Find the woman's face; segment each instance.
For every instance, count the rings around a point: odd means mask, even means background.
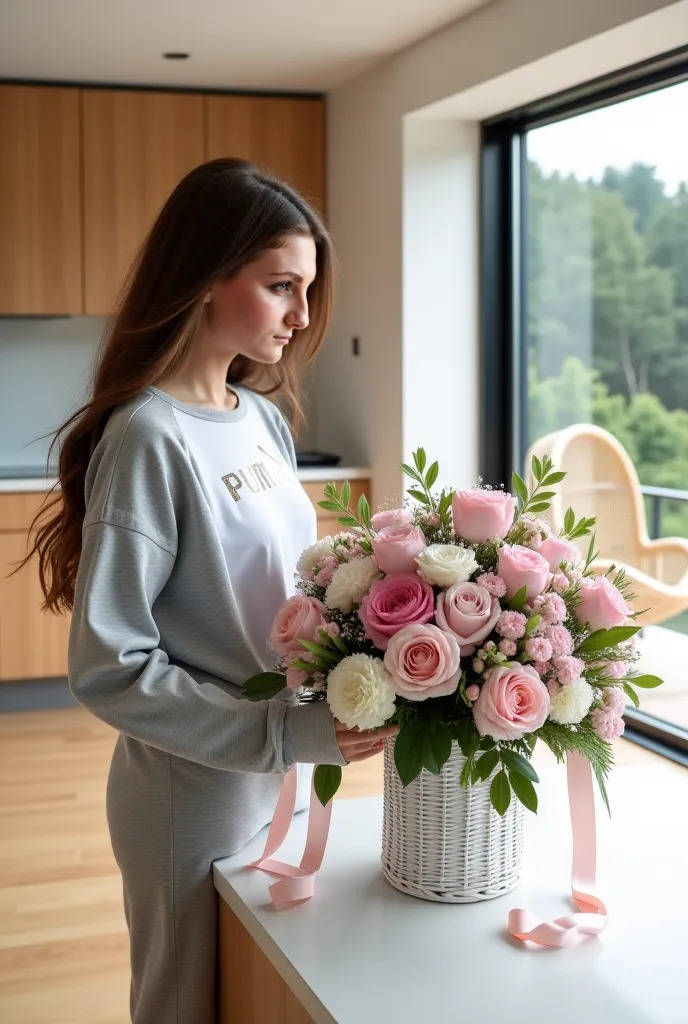
[[[316,247],[312,236],[291,235],[287,237],[281,247],[267,250],[255,261],[244,266],[233,278],[215,283],[206,297],[209,337],[215,354],[224,353],[230,358],[241,355],[261,363],[276,363],[281,357],[284,349],[296,331],[306,328],[309,322],[307,292],[316,275]]]

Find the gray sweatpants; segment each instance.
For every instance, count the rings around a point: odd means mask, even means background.
[[[134,1024],[216,1024],[217,899],[211,871],[212,861],[235,853],[271,820],[264,807],[275,807],[283,776],[219,771],[172,756],[120,734],[113,756],[107,786],[107,815],[114,855],[123,877],[124,909],[130,936],[131,974],[131,1017]],[[301,765],[297,809],[303,809],[307,803],[311,775]]]

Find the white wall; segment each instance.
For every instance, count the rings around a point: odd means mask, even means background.
[[[320,447],[341,452],[345,463],[372,465],[374,505],[401,493],[403,483],[398,464],[418,442],[442,458],[454,484],[472,484],[477,472],[478,313],[477,306],[478,120],[668,50],[688,42],[688,4],[654,0],[498,0],[333,91],[328,98],[328,209],[341,267],[340,295],[335,323],[317,366],[318,436]],[[441,120],[432,127],[419,125],[412,114]],[[351,337],[361,338],[361,356],[351,355]]]

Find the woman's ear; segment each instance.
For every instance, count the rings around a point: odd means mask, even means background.
[[[206,304],[210,302],[212,297],[212,292],[209,290],[206,294],[204,298],[204,304]]]

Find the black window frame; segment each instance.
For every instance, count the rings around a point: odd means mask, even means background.
[[[508,485],[514,468],[520,472],[527,447],[525,440],[527,388],[527,360],[523,358],[527,321],[526,258],[527,232],[527,176],[525,135],[531,130],[683,82],[688,80],[688,47],[681,48],[486,120],[481,125],[480,200],[480,473],[483,481],[492,486]],[[639,711],[630,710],[626,715],[626,738],[688,766],[688,731]]]

